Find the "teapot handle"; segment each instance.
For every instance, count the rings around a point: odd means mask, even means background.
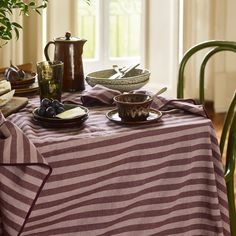
[[[55,42],[53,41],[49,41],[46,45],[44,49],[44,54],[46,58],[47,61],[51,61],[50,60],[48,53],[48,49],[50,45],[50,44],[54,44],[55,46]]]

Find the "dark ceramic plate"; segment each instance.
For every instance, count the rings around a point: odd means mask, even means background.
[[[65,110],[68,110],[74,108],[79,107],[85,111],[85,114],[80,116],[78,116],[71,118],[65,119],[61,119],[56,117],[54,118],[50,118],[42,116],[41,117],[38,113],[38,109],[40,108],[35,108],[33,111],[33,117],[36,121],[48,124],[48,125],[52,124],[52,127],[60,126],[69,125],[71,128],[71,125],[77,125],[79,124],[88,118],[88,116],[89,110],[85,107],[79,105],[71,104],[64,104]]]
[[[11,82],[11,85],[13,89],[17,88],[21,88],[34,83],[37,76],[37,74],[33,72],[29,72],[25,71],[25,77],[22,79],[18,79],[13,81],[9,81]],[[5,75],[3,74],[5,73],[0,73],[0,78],[2,78],[6,79]]]
[[[116,109],[107,112],[106,117],[110,120],[116,123],[120,124],[131,125],[135,125],[146,124],[153,123],[157,121],[162,117],[162,113],[159,111],[154,109],[150,109],[149,115],[146,120],[142,121],[125,121],[120,118],[118,114],[118,110]]]
[[[22,88],[15,88],[15,94],[19,95],[23,95],[28,94],[35,93],[39,91],[39,87],[37,82],[34,83],[26,87]]]
[[[81,125],[82,125],[82,123],[88,119],[88,115],[84,115],[86,116],[80,117],[81,118],[75,121],[69,122],[60,123],[62,122],[51,122],[39,120],[33,117],[32,119],[34,123],[35,123],[44,127],[49,128],[72,128],[77,127]]]

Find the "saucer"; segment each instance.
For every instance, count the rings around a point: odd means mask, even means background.
[[[135,125],[146,124],[153,123],[160,119],[162,117],[162,113],[159,111],[154,109],[150,109],[149,115],[146,120],[140,121],[126,121],[121,119],[118,114],[118,112],[117,108],[106,113],[106,117],[110,120],[116,123],[120,124],[131,125]]]

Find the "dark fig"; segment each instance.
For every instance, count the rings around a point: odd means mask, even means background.
[[[44,98],[41,102],[41,106],[46,108],[51,106],[52,105],[52,101],[50,99],[46,98]]]
[[[6,74],[6,77],[8,81],[13,81],[19,79],[19,76],[17,71],[13,68],[9,68]]]
[[[45,116],[46,110],[46,108],[41,106],[38,110],[38,115],[43,116]]]
[[[20,69],[19,71],[18,69],[18,74],[20,78],[24,78],[25,76],[25,72],[24,71]]]
[[[56,114],[56,112],[54,108],[50,106],[51,107],[46,108],[45,114],[46,116],[51,118],[55,116]]]
[[[13,65],[11,59],[10,62],[10,68],[13,68],[17,71],[19,71],[19,68],[17,66]]]
[[[54,110],[56,110],[56,114],[59,114],[65,111],[65,108],[62,106],[58,107]]]

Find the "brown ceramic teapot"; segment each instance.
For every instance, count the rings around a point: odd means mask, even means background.
[[[44,53],[47,61],[51,61],[50,60],[48,53],[48,49],[51,43],[55,45],[54,58],[55,61],[60,61],[64,62],[64,72],[62,88],[63,91],[71,91],[69,92],[77,91],[81,91],[85,89],[84,80],[84,76],[82,58],[83,48],[84,44],[87,40],[82,39],[74,37],[71,37],[71,33],[67,32],[64,37],[57,38],[53,41],[49,41],[46,45],[44,49]]]

